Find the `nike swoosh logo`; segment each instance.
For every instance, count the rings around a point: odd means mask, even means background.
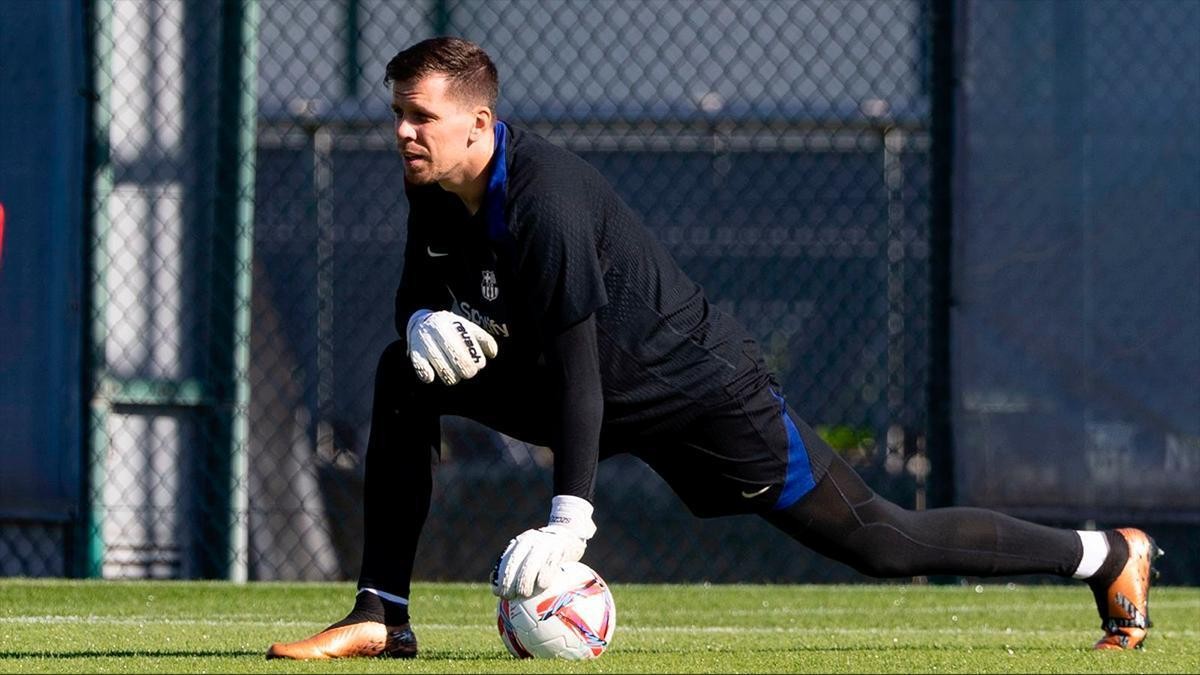
[[[763,494],[772,487],[769,485],[764,487],[759,490],[752,492],[742,491],[741,496],[748,499],[756,497]]]
[[[427,253],[430,257],[435,258],[440,257],[444,257],[449,255],[449,253],[435,252],[432,248],[427,246]]]

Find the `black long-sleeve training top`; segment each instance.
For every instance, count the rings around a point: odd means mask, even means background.
[[[739,324],[708,301],[700,287],[688,278],[598,171],[577,156],[533,134],[498,121],[495,131],[496,142],[484,204],[473,216],[458,197],[436,185],[405,185],[410,207],[404,271],[396,297],[396,327],[403,336],[410,315],[419,308],[450,310],[488,330],[499,342],[499,358],[526,362],[530,368],[549,368],[550,384],[560,389],[548,399],[560,402],[558,435],[551,446],[555,453],[554,492],[592,499],[601,425],[628,430],[665,428],[702,412],[705,408],[761,384],[767,376],[754,342]]]

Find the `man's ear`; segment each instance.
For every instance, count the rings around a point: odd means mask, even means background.
[[[491,127],[494,115],[492,110],[487,107],[481,106],[475,109],[473,126],[471,132],[471,141],[479,140]]]

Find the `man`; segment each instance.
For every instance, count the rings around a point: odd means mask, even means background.
[[[555,450],[554,493],[547,525],[525,531],[510,542],[493,571],[493,591],[506,598],[532,595],[551,583],[562,562],[578,560],[595,531],[591,505],[598,459],[619,452],[631,452],[651,465],[699,517],[754,512],[816,551],[878,577],[948,574],[980,576],[1047,573],[1086,579],[1094,592],[1105,631],[1096,648],[1138,648],[1146,637],[1150,564],[1159,551],[1139,529],[1086,533],[1049,528],[981,509],[955,508],[910,512],[879,498],[786,404],[752,339],[740,325],[709,302],[595,170],[567,151],[495,119],[497,72],[484,50],[465,40],[436,37],[398,53],[387,66],[410,211],[404,271],[396,299],[397,340],[384,351],[378,366],[366,468],[364,556],[354,608],[347,617],[306,640],[271,645],[268,658],[414,657],[418,646],[409,622],[410,579],[417,542],[428,511],[432,487],[431,458],[440,445],[439,416],[469,416],[499,431]]]

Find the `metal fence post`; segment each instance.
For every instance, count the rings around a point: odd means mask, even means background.
[[[110,96],[112,0],[90,0],[86,5],[85,16],[89,45],[87,57],[91,81],[89,96],[89,130],[85,159],[84,265],[83,278],[89,290],[83,294],[82,322],[83,346],[81,363],[83,418],[81,507],[75,532],[74,560],[70,561],[74,577],[100,577],[104,546],[101,527],[104,509],[101,487],[104,475],[104,459],[108,451],[106,427],[111,404],[97,393],[104,376],[106,328],[104,319],[108,298],[106,285],[95,281],[107,274],[108,261],[105,241],[108,230],[107,202],[113,186],[108,139],[111,120]]]
[[[432,0],[430,11],[430,22],[433,36],[443,36],[449,34],[452,26],[452,11],[447,0]]]
[[[959,90],[956,45],[956,0],[933,0],[930,19],[931,63],[930,246],[930,310],[928,404],[928,453],[930,464],[928,500],[931,507],[950,506],[955,500],[950,374],[951,369],[950,330],[952,302],[951,241],[953,226],[953,178],[956,132],[955,105]]]
[[[348,98],[355,98],[359,96],[359,82],[361,71],[359,48],[361,37],[359,28],[360,0],[346,0],[345,13],[343,31],[345,50],[344,69],[344,96]]]
[[[216,204],[213,240],[212,316],[214,337],[211,348],[212,380],[216,403],[212,468],[216,470],[212,505],[215,517],[225,507],[224,519],[214,522],[212,546],[223,545],[224,555],[215,556],[205,574],[243,582],[248,577],[248,477],[246,453],[249,388],[248,378],[253,231],[256,123],[257,115],[257,41],[258,3],[247,0],[223,0],[221,11],[221,37],[216,176]]]

